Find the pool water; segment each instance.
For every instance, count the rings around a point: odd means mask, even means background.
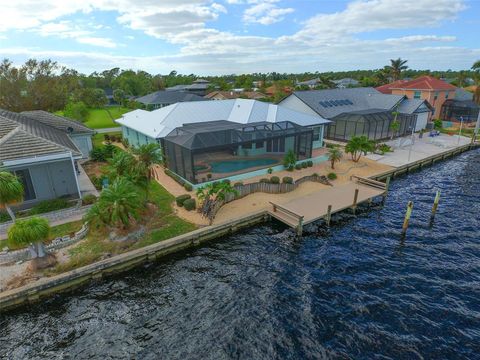
[[[223,161],[213,162],[210,164],[213,173],[230,173],[239,171],[250,168],[257,167],[272,165],[277,164],[279,160],[268,158],[258,158],[256,159],[239,160],[227,161]]]

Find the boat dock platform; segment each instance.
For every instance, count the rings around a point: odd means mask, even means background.
[[[355,212],[356,207],[360,204],[366,202],[370,202],[374,197],[381,196],[386,197],[389,180],[385,183],[370,179],[356,176],[352,176],[350,182],[319,191],[293,200],[283,204],[279,204],[271,202],[273,208],[268,212],[272,217],[295,229],[298,235],[302,236],[303,226],[323,218],[329,226],[332,214],[350,208]]]

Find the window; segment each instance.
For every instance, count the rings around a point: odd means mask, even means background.
[[[24,199],[25,201],[30,200],[32,200],[36,198],[36,196],[33,185],[31,179],[30,173],[28,169],[22,169],[24,170],[20,170],[14,171],[14,173],[18,178],[22,184],[24,189]]]
[[[414,91],[414,99],[421,99],[421,91]]]
[[[139,134],[140,133],[136,132],[137,144],[138,146],[139,144]]]
[[[148,138],[149,137],[145,136],[145,141],[147,145],[149,143]]]
[[[448,99],[449,97],[449,91],[446,91],[445,94],[445,99]]]
[[[313,141],[319,141],[320,139],[320,127],[314,127],[313,130]]]

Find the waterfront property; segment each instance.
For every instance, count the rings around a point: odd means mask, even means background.
[[[375,88],[383,94],[390,94],[394,95],[405,96],[410,99],[426,100],[433,108],[432,116],[436,119],[440,118],[442,107],[446,100],[455,98],[456,87],[444,81],[435,78],[431,76],[422,76],[412,80],[399,80],[390,84],[388,84]]]
[[[70,135],[73,131],[68,127],[61,131],[67,124],[63,121],[55,122],[55,126],[47,124],[54,119],[42,113],[37,118],[37,114],[29,113],[28,116],[0,109],[0,164],[17,175],[23,184],[25,193],[22,207],[28,207],[40,201],[61,197],[81,198],[81,190],[78,179],[76,162],[84,157],[75,141],[75,137]],[[77,141],[85,135],[79,135]]]
[[[206,181],[246,173],[280,164],[283,157],[289,150],[293,150],[298,160],[312,158],[315,149],[323,147],[324,125],[330,122],[317,115],[314,116],[280,106],[248,99],[236,99],[201,102],[185,102],[172,105],[150,112],[138,110],[126,114],[117,121],[122,127],[123,137],[127,139],[131,145],[136,146],[152,142],[161,144],[168,167],[186,180],[194,184]]]
[[[325,134],[325,138],[340,141],[347,141],[354,136],[366,135],[370,140],[383,140],[395,136],[403,136],[413,131],[419,131],[425,128],[432,109],[426,101],[408,98],[402,95],[385,95],[372,88],[347,88],[345,89],[338,89],[303,91],[297,91],[282,100],[279,105],[283,106],[312,115],[316,115],[332,121]],[[396,119],[400,124],[400,130],[393,132],[390,124]]]

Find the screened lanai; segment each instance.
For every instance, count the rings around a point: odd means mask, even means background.
[[[447,99],[442,106],[440,118],[444,121],[453,121],[458,122],[462,121],[468,123],[477,121],[479,110],[480,112],[480,106],[474,102],[470,100],[466,100],[462,101],[454,99]]]
[[[349,141],[352,137],[365,135],[371,140],[382,140],[390,138],[392,134],[390,126],[394,120],[395,116],[392,112],[383,110],[367,110],[345,113],[339,115],[332,119],[332,123],[327,128],[325,137],[329,139],[341,141]],[[403,136],[410,133],[415,127],[417,115],[397,114],[397,120],[400,124],[400,129],[393,135],[398,136]]]
[[[215,121],[189,124],[176,128],[164,138],[164,148],[168,168],[185,179],[195,184],[207,181],[219,179],[281,164],[285,153],[292,149],[299,160],[311,157],[312,147],[313,130],[288,121],[272,123],[268,122],[261,122],[246,124],[241,124],[228,121]]]

